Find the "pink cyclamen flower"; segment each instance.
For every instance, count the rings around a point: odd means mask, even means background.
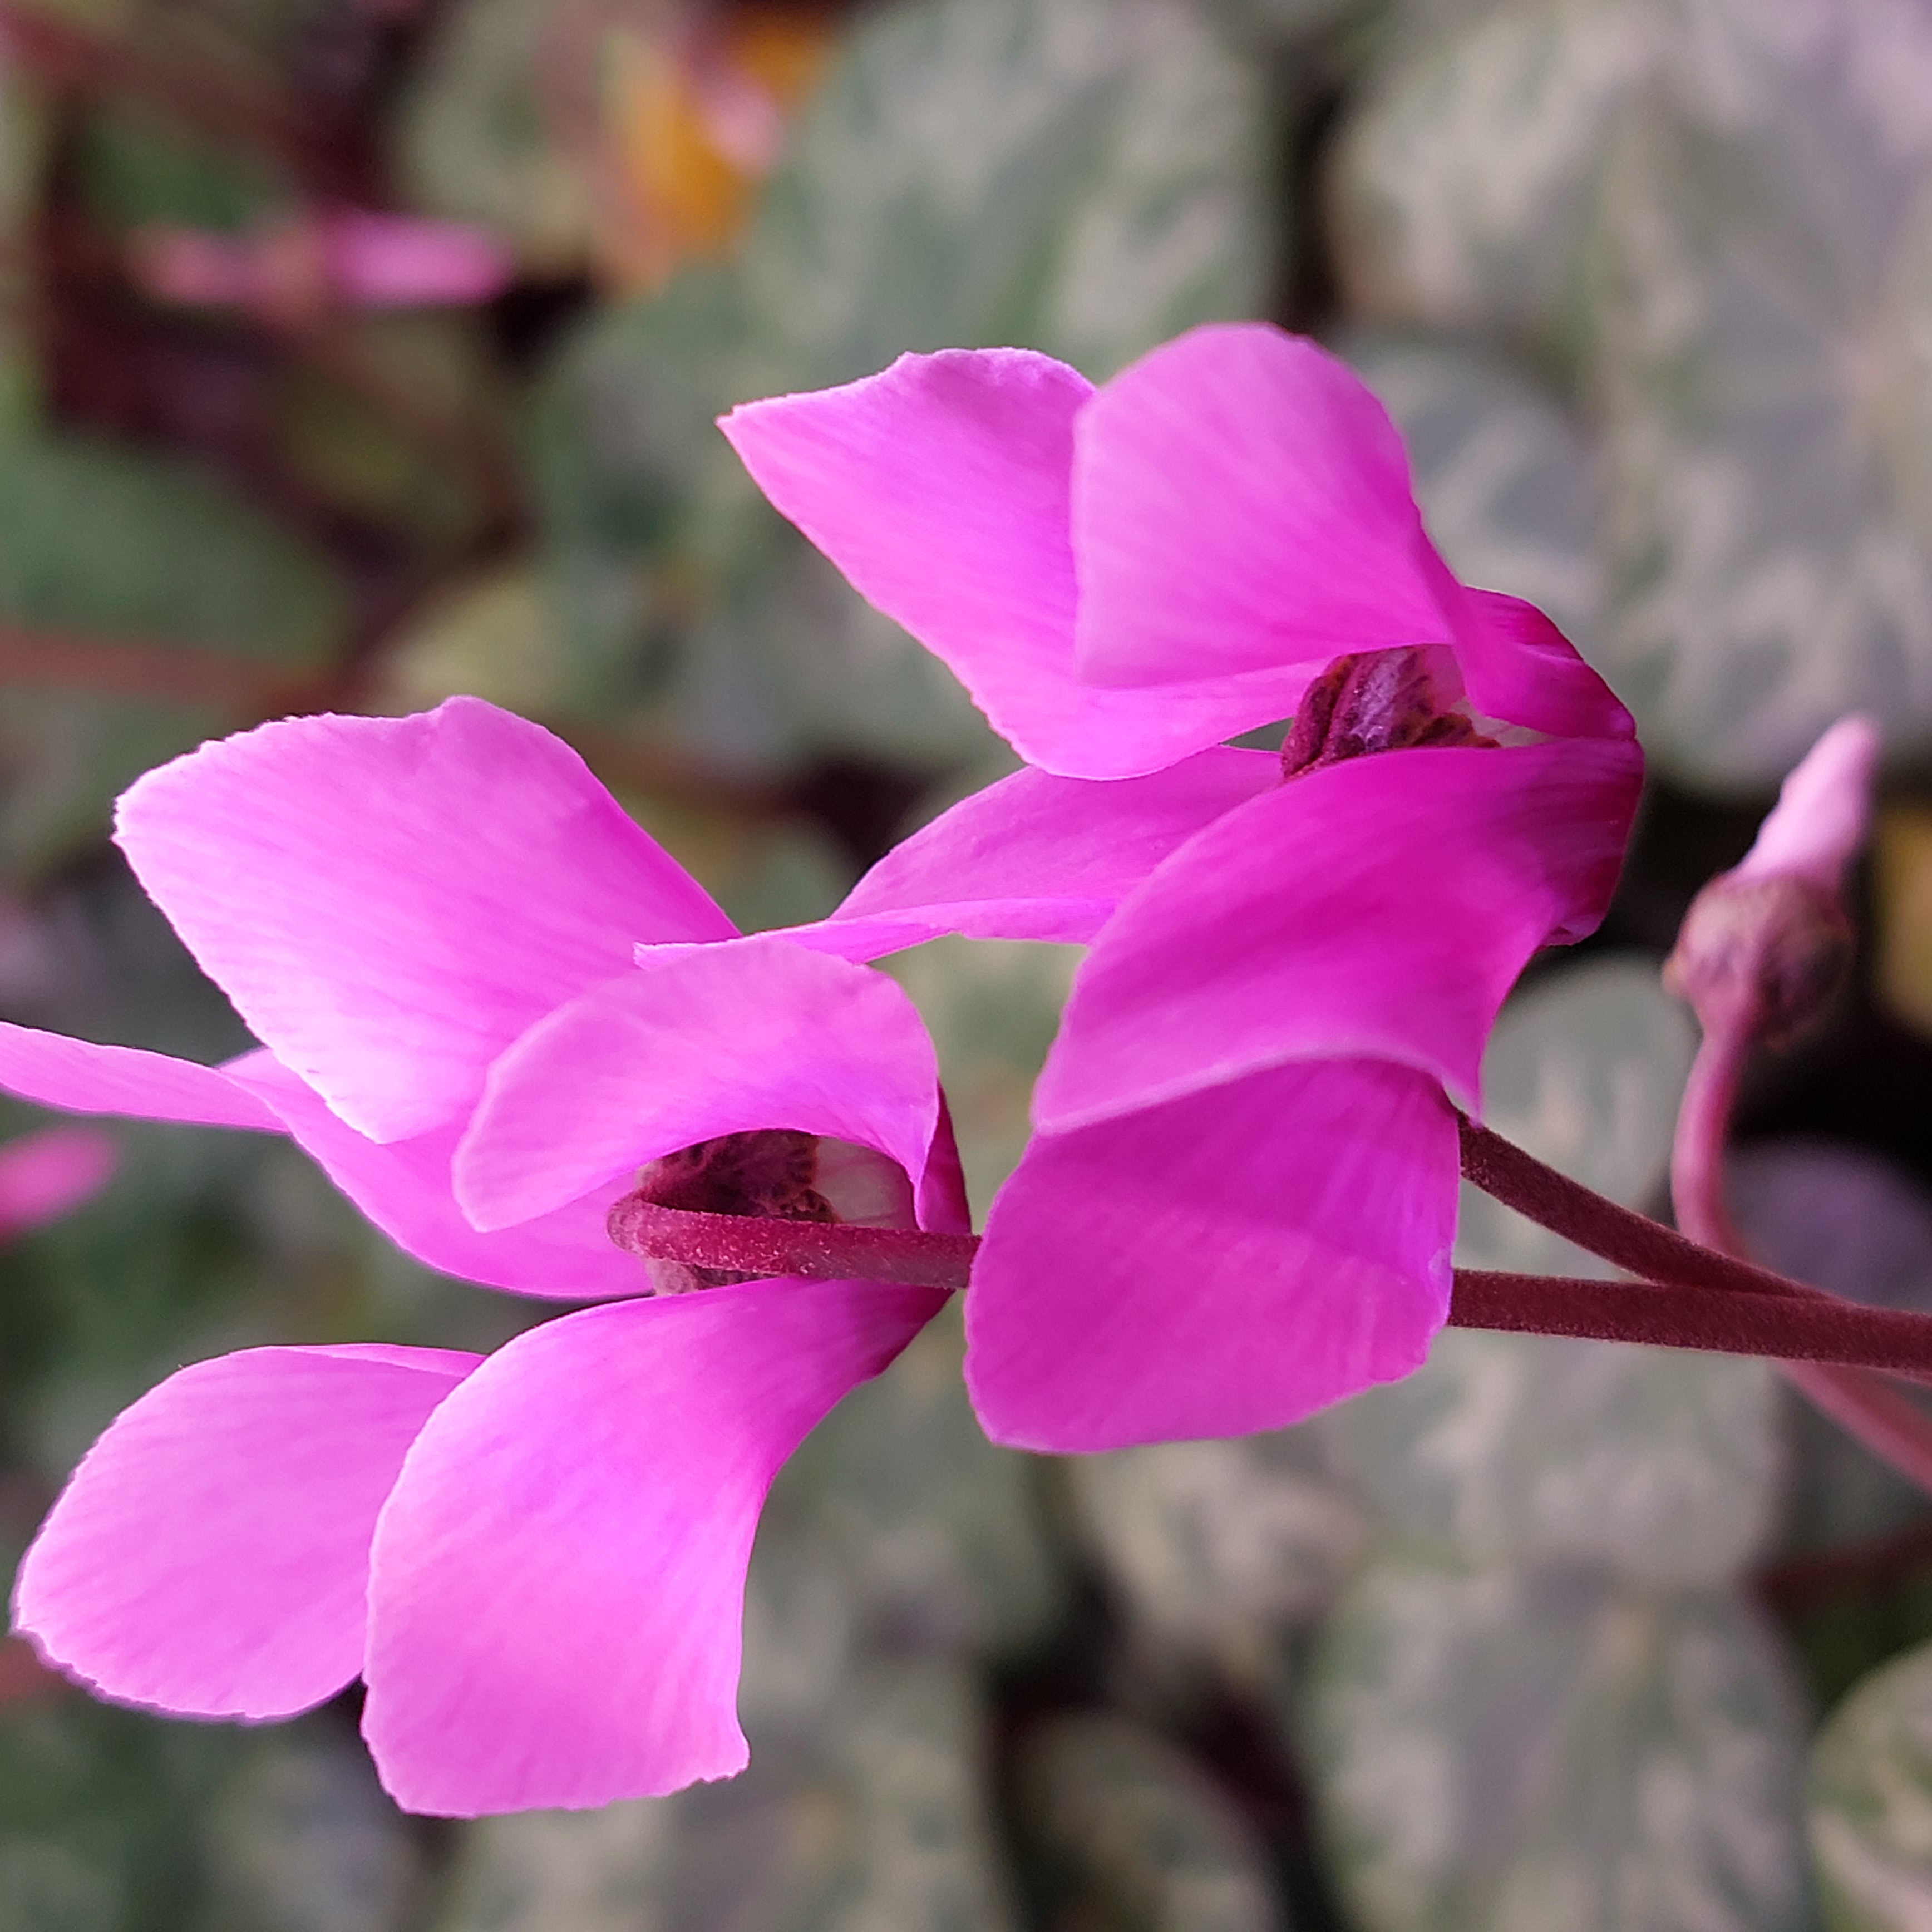
[[[121,800],[116,836],[141,882],[263,1044],[220,1068],[0,1026],[0,1087],[51,1106],[290,1134],[376,1223],[421,1261],[473,1282],[595,1305],[530,1330],[490,1356],[379,1346],[257,1348],[188,1366],[121,1415],[81,1464],[20,1567],[14,1618],[46,1660],[112,1698],[176,1713],[261,1720],[293,1714],[365,1678],[364,1731],[386,1786],[409,1808],[452,1814],[610,1802],[737,1771],[747,1755],[734,1712],[745,1568],[766,1488],[792,1448],[847,1390],[889,1363],[942,1301],[934,1292],[852,1280],[728,1281],[688,1294],[612,1245],[606,1218],[633,1191],[718,1208],[963,1232],[966,1210],[929,1042],[905,997],[880,974],[775,938],[744,937],[554,736],[488,704],[459,698],[422,716],[290,719],[208,746],[140,779]]]
[[[95,1130],[58,1126],[30,1132],[0,1147],[0,1241],[35,1228],[66,1214],[100,1191],[110,1179],[118,1159],[114,1141]]]
[[[1629,716],[1539,610],[1457,583],[1427,539],[1398,434],[1359,378],[1315,345],[1260,325],[1202,328],[1154,352],[1100,388],[1047,357],[1011,350],[909,356],[871,380],[741,406],[722,426],[764,490],[872,602],[945,661],[1031,766],[951,809],[880,862],[808,942],[866,958],[945,931],[1090,944],[1034,1100],[1034,1140],[992,1207],[968,1302],[968,1377],[982,1421],[998,1440],[1066,1450],[1274,1427],[1420,1364],[1447,1313],[1459,1165],[1454,1100],[1476,1110],[1482,1049],[1501,1001],[1534,950],[1591,931],[1613,890],[1642,776]],[[1222,742],[1294,713],[1282,756]]]

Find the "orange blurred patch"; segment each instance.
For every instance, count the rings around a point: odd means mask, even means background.
[[[609,278],[625,288],[655,288],[682,261],[724,254],[748,223],[757,187],[777,159],[788,113],[810,89],[824,67],[832,38],[828,18],[794,8],[745,8],[716,26],[693,27],[680,36],[620,27],[607,42],[604,100],[609,186],[598,241],[601,265]]]

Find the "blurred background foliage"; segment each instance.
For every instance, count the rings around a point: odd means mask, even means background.
[[[860,602],[752,489],[712,422],[736,400],[860,376],[910,348],[1021,342],[1103,376],[1197,320],[1262,315],[1322,334],[1374,382],[1408,435],[1430,526],[1461,574],[1545,604],[1638,713],[1653,772],[1636,850],[1604,934],[1533,971],[1495,1036],[1487,1080],[1500,1128],[1618,1199],[1656,1210],[1691,1033],[1655,973],[1694,888],[1742,852],[1782,772],[1841,710],[1874,710],[1892,749],[1856,982],[1822,1034],[1751,1073],[1732,1180],[1736,1212],[1769,1261],[1848,1294],[1932,1309],[1932,17],[1919,0],[883,0],[865,7],[664,0],[5,0],[0,5],[0,1012],[16,1020],[213,1059],[244,1042],[105,841],[110,801],[136,772],[212,734],[293,710],[404,711],[474,692],[557,729],[748,928],[813,916],[900,833],[1006,768],[1010,756],[934,661]],[[1282,1435],[1056,1462],[988,1446],[964,1402],[955,1320],[844,1405],[782,1477],[759,1538],[748,1601],[746,1778],[664,1801],[457,1825],[398,1815],[356,1744],[354,1697],[273,1730],[172,1724],[99,1706],[0,1648],[0,1925],[37,1932],[1906,1932],[1932,1924],[1932,1507],[1802,1407],[1763,1364],[1455,1331],[1418,1376]],[[96,1430],[178,1363],[249,1342],[353,1338],[489,1348],[539,1311],[425,1273],[373,1236],[292,1148],[214,1132],[125,1128],[100,1192],[0,1251],[0,1540],[11,1557]],[[979,1208],[1013,1163],[1076,951],[944,940],[891,962],[934,1028]],[[1596,1264],[1472,1196],[1460,1252],[1472,1264],[1582,1272]],[[369,215],[416,217],[400,282],[378,272]]]

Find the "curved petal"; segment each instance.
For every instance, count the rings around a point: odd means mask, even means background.
[[[112,1175],[118,1157],[116,1142],[98,1130],[76,1127],[54,1127],[28,1133],[0,1146],[0,1240],[62,1216],[98,1192]]]
[[[1448,622],[1421,561],[1427,550],[1401,439],[1380,404],[1353,370],[1314,344],[1262,322],[1204,326],[1155,350],[1112,380],[1082,412],[1076,431],[1072,538],[1081,590],[1075,656],[1081,676],[1104,686],[1144,686],[1294,666],[1311,676],[1340,653],[1449,640]]]
[[[872,1282],[758,1282],[581,1312],[525,1333],[498,1352],[439,1410],[412,1448],[376,1528],[371,1570],[364,1732],[386,1789],[408,1809],[460,1816],[534,1807],[592,1807],[734,1774],[747,1759],[735,1712],[745,1573],[758,1516],[773,1474],[806,1433],[851,1387],[884,1367],[943,1302],[940,1294]]]
[[[1106,782],[1064,778],[1028,769],[999,781],[956,805],[898,844],[866,874],[835,912],[814,926],[787,930],[796,943],[850,958],[874,958],[944,933],[1084,944],[1091,940],[1128,891],[1179,846],[1216,819],[1280,781],[1280,759],[1265,752],[1216,747],[1146,777]]]
[[[37,1104],[68,1112],[270,1132],[283,1131],[280,1118],[224,1071],[142,1049],[94,1042],[0,1022],[0,1089]]]
[[[563,1204],[659,1156],[724,1133],[761,1128],[796,1128],[872,1147],[900,1165],[916,1187],[926,1167],[938,1120],[938,1070],[932,1047],[910,999],[884,974],[764,934],[711,946],[644,948],[631,972],[603,982],[539,1022],[496,1062],[455,1160],[457,1198],[478,1228],[503,1228]]]
[[[1547,942],[1580,937],[1600,919],[1613,890],[1640,786],[1641,758],[1633,741],[1584,740],[1498,748],[1432,748],[1382,754],[1312,770],[1227,814],[1168,860],[1125,902],[1082,965],[1034,1099],[1036,1124],[1059,1132],[1295,1060],[1384,1058],[1430,1073],[1468,1107],[1478,1105],[1481,1052],[1498,1006],[1532,952]]]
[[[613,1185],[601,1196],[575,1200],[514,1228],[487,1234],[473,1227],[457,1205],[452,1181],[452,1162],[464,1122],[450,1122],[410,1140],[379,1144],[345,1125],[313,1091],[265,1052],[236,1064],[236,1072],[273,1108],[286,1130],[367,1218],[404,1251],[431,1268],[479,1284],[537,1296],[578,1300],[636,1294],[642,1283],[638,1263],[610,1242],[604,1220],[622,1186]]]
[[[1634,738],[1635,722],[1598,674],[1587,664],[1552,621],[1533,604],[1502,593],[1462,588],[1432,555],[1442,601],[1451,614],[1455,652],[1472,703],[1480,714],[1561,737]]]
[[[1339,1061],[1275,1069],[1225,1088],[1070,1132],[1039,1134],[994,1202],[966,1301],[968,1384],[983,1426],[995,1440],[1042,1450],[1081,1451],[1284,1426],[1324,1405],[1418,1367],[1447,1315],[1458,1174],[1456,1124],[1438,1087],[1419,1072],[1382,1064]]]
[[[439,1124],[475,1098],[489,1060],[542,1013],[623,966],[638,940],[711,940],[734,930],[702,890],[623,813],[570,748],[538,726],[472,698],[454,698],[429,713],[396,719],[323,716],[283,720],[206,746],[143,776],[121,800],[116,835],[142,884],[261,1040],[357,1130],[380,1140],[403,1139]]]
[[[720,424],[764,493],[844,574],[860,593],[947,664],[991,721],[1031,764],[1071,777],[1115,778],[1146,772],[1292,710],[1309,672],[1266,664],[1247,676],[1178,683],[1171,666],[1159,694],[1099,689],[1078,681],[1073,657],[1076,584],[1070,531],[1076,418],[1094,392],[1085,379],[1065,365],[1028,350],[987,350],[904,356],[883,374],[838,388],[745,404]]]
[[[47,1661],[115,1700],[202,1717],[280,1718],[311,1707],[340,1690],[362,1670],[370,1538],[406,1450],[433,1411],[481,1358],[441,1350],[347,1346],[256,1348],[196,1364],[174,1375],[118,1417],[82,1460],[22,1562],[14,1600],[14,1622]]]

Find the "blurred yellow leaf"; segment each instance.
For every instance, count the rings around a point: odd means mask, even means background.
[[[1895,1016],[1922,1033],[1932,1034],[1932,808],[1916,806],[1890,807],[1880,813],[1874,848],[1877,954],[1876,977],[1880,999]]]

